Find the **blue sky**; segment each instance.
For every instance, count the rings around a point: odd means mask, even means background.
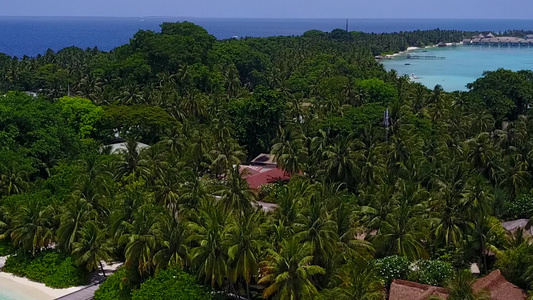
[[[528,19],[532,18],[533,0],[224,0],[0,0],[0,15],[5,16],[172,16],[195,17],[239,17],[262,18],[433,18]]]

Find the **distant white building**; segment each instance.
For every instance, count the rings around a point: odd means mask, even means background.
[[[113,154],[118,154],[123,153],[127,151],[127,143],[125,142],[121,142],[123,143],[117,143],[113,144],[105,145],[105,149],[106,148],[110,149],[110,153]],[[137,142],[137,150],[140,151],[144,149],[146,149],[150,147],[149,145],[143,143]]]

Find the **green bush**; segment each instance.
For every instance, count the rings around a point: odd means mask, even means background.
[[[0,240],[0,256],[5,256],[13,254],[16,252],[11,241],[9,240]]]
[[[415,263],[414,270],[409,273],[408,278],[409,280],[424,284],[432,285],[437,286],[442,286],[446,280],[452,276],[454,272],[453,267],[448,263],[443,261],[437,260],[420,260]]]
[[[386,108],[379,103],[370,103],[355,107],[349,107],[343,108],[342,115],[339,116],[335,115],[321,121],[317,122],[315,130],[321,129],[333,135],[347,135],[351,133],[358,135],[363,134],[365,129],[370,125],[377,127],[380,125],[383,120],[383,115],[386,109]]]
[[[213,295],[204,287],[196,283],[196,280],[188,274],[178,269],[169,269],[160,272],[154,277],[143,283],[139,289],[134,291],[132,299],[135,300],[165,300],[169,299],[178,300],[208,300],[213,299]]]
[[[268,183],[260,187],[259,200],[266,202],[272,203],[276,203],[277,202],[277,198],[280,193],[285,185],[285,183],[283,182],[275,182],[273,183]]]
[[[526,290],[533,288],[533,284],[527,277],[529,267],[533,265],[533,246],[524,243],[515,248],[502,251],[497,254],[497,258],[495,268],[499,268],[505,278],[514,284]]]
[[[410,271],[409,267],[410,263],[406,257],[400,256],[390,256],[383,258],[376,261],[380,276],[383,278],[387,287],[391,284],[394,279],[407,279]]]
[[[131,295],[132,291],[131,287],[126,279],[126,269],[121,268],[114,273],[114,274],[110,276],[100,285],[98,289],[95,293],[94,300],[127,300],[131,299]]]
[[[517,197],[514,201],[510,201],[506,202],[505,208],[506,214],[505,212],[506,219],[530,218],[533,214],[533,196],[529,194],[525,194]]]
[[[29,265],[31,261],[31,259],[26,255],[19,253],[20,254],[13,255],[7,258],[7,259],[3,268],[2,267],[2,271],[14,274],[14,275],[22,277],[26,275],[26,270]]]
[[[388,288],[394,279],[399,279],[408,280],[424,284],[442,286],[445,281],[453,275],[454,269],[450,263],[439,260],[421,260],[411,263],[407,258],[400,256],[391,256],[376,260],[376,262],[380,276],[385,280],[385,282]]]
[[[397,98],[397,91],[395,87],[388,83],[387,83],[380,79],[374,78],[360,81],[357,85],[360,90],[363,94],[365,98],[365,102],[369,103],[373,103],[378,102],[386,105],[396,98]]]
[[[71,257],[61,253],[53,251],[46,251],[34,257],[23,254],[18,254],[14,256],[10,256],[6,261],[3,271],[11,273],[18,276],[25,277],[34,281],[43,283],[47,286],[54,288],[66,288],[74,286],[84,285],[89,283],[89,274],[85,269],[75,266]]]

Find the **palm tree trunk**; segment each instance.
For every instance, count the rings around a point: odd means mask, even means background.
[[[250,294],[249,283],[247,282],[245,282],[246,287],[247,299],[249,300],[250,298]]]
[[[107,277],[104,270],[103,265],[101,261],[99,261],[100,266],[102,273],[105,278]]]

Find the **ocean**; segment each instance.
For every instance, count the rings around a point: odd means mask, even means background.
[[[523,47],[505,47],[467,46],[458,46],[456,47],[447,47],[415,50],[408,52],[413,55],[424,55],[444,57],[444,60],[417,60],[409,59],[404,55],[388,60],[383,60],[383,64],[387,70],[395,69],[401,75],[408,75],[415,81],[419,82],[430,88],[438,84],[442,86],[444,90],[449,91],[467,91],[466,84],[474,81],[482,75],[484,71],[493,71],[499,68],[509,69],[514,71],[525,70],[533,70],[533,48]],[[412,78],[416,75],[416,79]]]
[[[233,37],[260,37],[302,35],[307,30],[316,29],[324,31],[331,31],[337,28],[345,29],[346,19],[218,19],[167,17],[112,18],[96,17],[0,17],[0,53],[20,57],[26,55],[31,57],[44,53],[48,48],[56,51],[69,46],[76,46],[82,48],[97,47],[101,50],[107,51],[124,44],[140,29],[158,31],[162,22],[189,21],[199,25],[219,39],[227,39]],[[415,73],[418,81],[431,88],[440,83],[446,90],[466,90],[465,85],[481,76],[484,70],[494,70],[498,68],[506,68],[515,70],[526,69],[533,69],[533,49],[512,49],[458,47],[457,48],[431,49],[434,55],[447,57],[442,61],[426,61],[406,62],[400,58],[383,62],[387,69],[395,69],[401,74]],[[437,29],[454,29],[468,31],[485,31],[500,32],[510,29],[533,30],[533,20],[481,20],[459,19],[349,19],[349,30],[377,33]]]
[[[338,28],[344,29],[346,25],[346,19],[218,19],[166,17],[108,18],[98,17],[0,17],[0,53],[20,57],[24,55],[33,56],[44,53],[48,48],[56,51],[69,46],[76,46],[81,48],[94,47],[107,51],[126,43],[140,29],[159,31],[159,25],[163,22],[189,21],[202,26],[219,39],[226,39],[234,36],[243,37],[257,37],[301,35],[307,30],[314,29],[329,31]],[[509,29],[518,29],[533,30],[533,20],[474,20],[462,19],[458,20],[450,19],[349,19],[349,30],[353,31],[376,32],[376,33],[433,29],[454,29],[472,31],[503,31]]]

